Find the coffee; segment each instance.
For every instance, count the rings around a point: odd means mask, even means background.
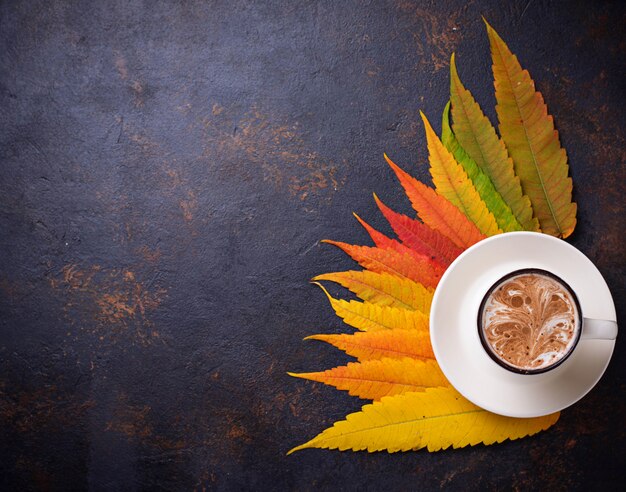
[[[580,335],[580,314],[577,300],[569,287],[562,281],[550,273],[534,269],[515,272],[499,280],[488,292],[483,300],[479,313],[478,326],[482,344],[496,362],[512,370],[523,373],[542,372],[552,368],[564,360],[572,350]]]

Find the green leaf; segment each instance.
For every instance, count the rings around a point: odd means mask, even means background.
[[[499,227],[505,232],[524,230],[513,214],[510,208],[504,201],[501,195],[497,191],[488,176],[482,172],[475,162],[465,151],[460,145],[450,127],[449,118],[450,102],[448,102],[445,107],[442,120],[442,142],[447,149],[451,152],[456,160],[464,169],[474,185],[481,198],[494,216]]]
[[[515,175],[513,162],[508,153],[504,144],[472,95],[462,84],[457,72],[454,53],[450,61],[451,77],[451,83],[450,87],[451,101],[452,127],[457,140],[466,153],[489,178],[498,192],[509,207],[524,230],[539,231],[539,222],[533,216],[533,211],[530,200],[527,196],[523,194],[519,177]]]
[[[523,70],[518,61],[501,38],[485,21],[491,46],[495,91],[500,132],[514,163],[516,173],[520,178],[523,191],[528,195],[543,232],[552,235],[564,238],[568,237],[575,229],[577,205],[572,202],[572,180],[568,175],[569,169],[565,150],[561,147],[557,132],[554,127],[553,118],[549,115],[541,93],[536,91],[534,83],[527,70]]]

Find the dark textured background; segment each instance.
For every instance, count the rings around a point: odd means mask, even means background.
[[[0,488],[165,490],[402,489],[616,489],[624,483],[626,466],[625,341],[621,336],[608,372],[597,387],[549,431],[527,440],[437,453],[374,454],[308,450],[285,458],[285,452],[360,406],[359,401],[333,389],[287,377],[286,370],[320,370],[347,360],[328,346],[300,339],[315,332],[344,330],[318,289],[307,282],[313,275],[354,266],[338,250],[318,243],[322,237],[365,243],[367,238],[351,215],[353,211],[384,228],[370,193],[407,213],[411,208],[382,158],[383,151],[427,181],[426,150],[418,110],[423,109],[437,127],[448,89],[448,59],[456,51],[461,77],[491,117],[494,113],[487,39],[480,16],[486,16],[528,68],[545,97],[569,155],[579,209],[578,229],[570,240],[596,263],[612,288],[620,319],[624,320],[624,178],[625,10],[616,2],[485,1],[267,2],[222,1],[126,1],[3,1],[0,5],[0,256]]]

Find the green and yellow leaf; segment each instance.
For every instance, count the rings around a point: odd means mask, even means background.
[[[474,184],[462,166],[456,161],[454,157],[444,146],[434,131],[425,115],[420,112],[425,127],[429,154],[430,171],[437,193],[445,197],[467,216],[478,228],[484,235],[491,236],[502,232],[497,223],[494,216],[482,199]]]
[[[409,217],[396,212],[388,207],[374,194],[375,200],[379,208],[391,226],[402,242],[404,244],[415,251],[429,257],[446,268],[462,251],[459,247],[454,244],[451,240],[439,232],[418,220]]]
[[[515,170],[520,179],[523,191],[530,199],[535,214],[544,233],[564,238],[568,237],[574,230],[576,223],[576,204],[572,202],[572,180],[568,175],[569,169],[565,150],[561,147],[558,135],[541,94],[535,90],[535,85],[527,70],[522,69],[516,57],[496,32],[485,21],[491,47],[495,92],[497,102],[496,111],[498,116],[500,133],[514,162]]]
[[[365,268],[378,273],[387,273],[415,281],[427,287],[435,287],[443,274],[444,268],[426,257],[415,254],[403,253],[390,249],[383,249],[374,247],[351,245],[341,242],[324,240],[324,242],[338,247]]]
[[[398,167],[386,154],[385,157],[386,161],[394,171],[419,217],[428,225],[453,241],[458,248],[465,249],[485,238],[478,228],[454,205],[445,198],[439,195],[432,189],[420,182]]]
[[[471,94],[463,85],[458,75],[453,53],[451,60],[451,83],[450,87],[451,101],[452,127],[460,145],[483,172],[489,177],[495,188],[510,208],[519,223],[524,230],[539,231],[539,224],[534,216],[530,200],[522,191],[519,177],[515,175],[513,163],[503,142],[497,135],[495,129]]]
[[[363,271],[350,271],[330,273],[317,276],[312,280],[317,281],[327,280],[337,283],[348,289],[363,300],[383,306],[391,306],[411,310],[418,310],[427,315],[429,314],[434,290],[411,280],[401,278],[385,273],[378,273],[365,270]]]
[[[450,388],[432,388],[422,392],[408,393],[384,398],[380,401],[364,406],[361,411],[348,415],[345,420],[336,423],[311,440],[290,450],[288,454],[307,448],[322,448],[373,452],[385,450],[391,453],[426,448],[431,452],[449,448],[461,448],[469,445],[498,443],[508,439],[512,440],[535,434],[552,426],[559,419],[559,413],[542,417],[521,419],[501,416],[486,411],[468,401],[455,390]]]
[[[419,330],[396,330],[386,331],[358,332],[351,334],[321,334],[309,336],[304,339],[319,340],[330,344],[361,361],[370,360],[377,360],[385,358],[401,358],[408,357],[422,360],[435,359],[428,332]]]
[[[419,330],[423,332],[428,332],[429,328],[429,318],[424,313],[414,310],[407,310],[389,306],[382,306],[368,302],[348,301],[333,298],[321,284],[317,283],[327,296],[336,314],[343,319],[345,323],[362,331],[372,331],[402,329],[406,330],[408,329]]]
[[[461,165],[474,185],[479,195],[489,210],[493,215],[499,228],[504,232],[518,231],[523,229],[502,197],[496,190],[489,177],[481,171],[477,165],[460,145],[450,127],[449,118],[450,102],[448,102],[444,110],[442,121],[442,134],[441,141],[448,151],[453,155],[455,160]]]
[[[350,395],[364,399],[379,400],[384,397],[411,392],[423,391],[427,388],[440,387],[448,387],[449,383],[434,360],[422,361],[408,358],[400,359],[389,359],[373,360],[362,362],[354,362],[325,371],[306,373],[288,373],[289,375],[318,382],[335,387],[340,390],[348,391]]]

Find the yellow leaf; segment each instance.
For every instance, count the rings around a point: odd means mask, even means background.
[[[304,340],[320,340],[332,345],[361,361],[388,358],[402,358],[407,357],[424,360],[429,359],[435,359],[428,332],[413,330],[384,330],[386,331],[358,332],[351,334],[321,334],[309,336]]]
[[[350,290],[363,300],[375,303],[381,306],[392,306],[410,310],[414,309],[429,315],[434,290],[411,280],[394,276],[386,273],[378,273],[366,270],[364,271],[350,271],[330,273],[317,276],[312,280],[317,281],[323,280],[335,282]]]
[[[464,213],[479,229],[483,234],[490,236],[502,233],[494,216],[488,208],[462,166],[456,161],[454,157],[444,146],[433,130],[425,115],[420,112],[425,127],[429,154],[430,170],[437,193],[445,197]]]
[[[345,450],[358,450],[395,452],[427,448],[430,452],[450,448],[458,448],[481,443],[488,445],[509,439],[513,440],[532,435],[553,425],[559,419],[559,413],[541,417],[521,419],[501,416],[486,411],[468,401],[455,390],[450,387],[428,389],[424,392],[403,394],[384,398],[380,401],[364,406],[361,411],[347,416],[345,420],[336,423],[311,440],[290,450],[288,454],[307,448],[323,448]]]
[[[427,388],[438,387],[447,387],[449,384],[435,360],[422,361],[409,358],[401,359],[385,359],[348,363],[347,365],[320,372],[302,373],[287,373],[292,376],[319,382],[335,387],[340,390],[348,391],[350,395],[364,399],[379,400],[383,397],[412,392],[423,391]]]
[[[523,191],[530,199],[535,214],[539,221],[542,232],[565,238],[573,232],[576,222],[576,204],[572,202],[572,180],[568,175],[569,169],[565,150],[561,147],[557,132],[554,128],[553,119],[548,113],[541,93],[535,91],[535,85],[527,70],[522,69],[516,56],[485,20],[492,53],[494,81],[500,132],[514,163],[516,173],[520,178]]]
[[[401,309],[389,306],[380,306],[376,304],[365,302],[339,300],[332,297],[322,285],[317,283],[322,289],[328,298],[337,315],[343,319],[345,323],[362,331],[370,331],[400,329],[413,329],[428,332],[429,328],[429,320],[427,316],[419,311],[414,311]]]
[[[453,126],[454,133],[460,145],[488,177],[525,230],[539,231],[539,223],[533,216],[533,212],[530,200],[522,191],[519,177],[515,175],[513,163],[502,140],[498,137],[493,126],[484,114],[470,92],[463,85],[458,75],[453,53],[450,64],[451,72],[451,84],[450,88],[452,107]]]

